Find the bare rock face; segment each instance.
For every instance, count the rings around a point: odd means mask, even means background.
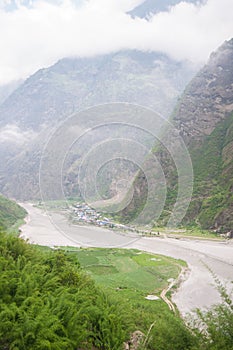
[[[211,134],[218,123],[226,118],[226,116],[233,111],[233,38],[229,41],[226,41],[217,51],[212,54],[208,63],[193,79],[185,91],[176,110],[175,111],[173,120],[188,144],[193,140],[201,140],[206,136]]]

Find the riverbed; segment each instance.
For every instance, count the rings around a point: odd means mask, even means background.
[[[85,226],[71,225],[64,214],[57,212],[49,212],[35,207],[30,203],[20,203],[29,212],[25,224],[21,228],[21,236],[30,243],[53,247],[58,246],[93,247],[110,247],[133,248],[164,255],[183,260],[187,262],[189,269],[176,293],[171,297],[183,316],[197,308],[203,309],[221,301],[220,295],[216,287],[215,278],[217,277],[226,288],[232,297],[233,279],[233,241],[204,241],[185,238],[181,239],[154,237],[142,237],[132,233],[124,233],[102,228],[91,226]]]

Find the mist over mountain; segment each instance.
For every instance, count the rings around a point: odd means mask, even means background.
[[[131,2],[127,4],[109,3],[104,16],[104,21],[114,14],[114,18],[120,21],[124,18],[130,27],[138,24],[143,31],[143,36],[149,30],[156,42],[154,47],[150,41],[142,45],[138,40],[132,47],[140,47],[140,50],[123,50],[119,51],[119,47],[131,47],[130,35],[123,46],[121,41],[109,47],[108,40],[98,47],[85,46],[87,51],[81,47],[72,47],[72,54],[49,67],[40,69],[19,86],[11,84],[0,89],[0,149],[1,153],[0,176],[0,191],[12,197],[26,200],[40,197],[39,190],[39,168],[43,150],[54,131],[70,116],[92,107],[115,103],[122,103],[140,105],[152,110],[162,117],[153,125],[160,133],[163,122],[172,114],[172,122],[185,142],[191,157],[194,174],[194,192],[189,209],[183,221],[190,225],[196,224],[221,231],[231,229],[231,180],[232,160],[231,155],[232,75],[232,40],[226,41],[217,51],[212,54],[208,63],[193,79],[198,67],[185,60],[190,59],[200,62],[215,44],[204,38],[201,42],[201,32],[197,26],[210,29],[218,9],[217,2],[181,1],[175,0],[154,2],[147,0],[143,2]],[[96,142],[100,142],[105,138],[111,138],[111,130],[107,127],[83,140],[83,144],[73,149],[66,163],[65,185],[68,196],[78,195],[79,191],[76,185],[78,170],[82,161],[82,155],[88,152]],[[168,190],[165,209],[160,218],[162,224],[166,223],[174,205],[178,189],[178,173],[172,157],[163,148],[155,145],[154,152],[161,161],[161,165],[167,180]],[[131,184],[139,168],[131,165],[128,169],[122,160],[120,173],[116,171],[116,163],[107,166],[107,171],[101,170],[101,193],[108,199],[116,194],[117,185],[122,175],[127,183]],[[16,13],[21,15],[38,14],[61,9],[58,4],[44,4],[43,10],[37,3],[24,2],[21,7],[12,2],[9,11],[10,16]],[[123,214],[132,217],[140,209],[149,189],[145,182],[145,178],[140,171],[134,182],[137,194],[136,204],[132,201]],[[92,12],[92,2],[76,6],[72,4],[63,8],[74,19],[83,14],[89,18]],[[175,23],[185,16],[187,23],[187,33],[191,30],[194,38],[187,37],[182,26],[175,27],[174,42],[170,40],[171,29],[165,30],[163,26],[167,23]],[[226,15],[226,31],[219,36],[213,33],[212,37],[219,41],[221,36],[229,37],[230,27],[228,15],[223,7],[222,18]],[[148,144],[152,141],[135,134],[130,131],[130,135]],[[89,116],[86,113],[86,119],[82,126],[85,134]],[[146,156],[145,165],[152,168],[150,158]],[[112,148],[115,156],[120,154],[115,144]],[[67,139],[72,139],[72,127],[69,133],[64,134]],[[159,205],[153,197],[149,199],[154,207]],[[95,160],[97,165],[101,158],[97,153]],[[162,47],[159,52],[155,51],[155,47]],[[110,181],[113,174],[118,178]],[[157,33],[157,22],[161,24]],[[133,115],[129,114],[129,118],[133,122]],[[109,116],[102,114],[103,120]],[[78,49],[79,57],[74,56]],[[112,135],[119,136],[115,130]],[[55,160],[51,167],[55,169]],[[160,31],[162,36],[156,37]]]
[[[232,231],[233,203],[233,181],[232,177],[233,163],[233,86],[233,39],[227,41],[215,52],[211,56],[208,62],[192,80],[185,90],[173,113],[172,122],[185,142],[191,157],[194,174],[194,187],[190,205],[183,221],[186,225],[199,225],[203,228],[212,229],[218,232],[225,232]],[[168,150],[159,145],[155,150],[155,154],[158,158],[165,173],[168,189],[165,208],[159,220],[160,224],[166,224],[174,208],[178,193],[178,170]],[[121,215],[130,217],[137,213],[139,202],[147,196],[147,184],[141,172],[134,183],[136,196],[128,208]],[[176,132],[168,131],[163,138],[173,140],[175,148]],[[150,160],[147,160],[147,167],[151,166]]]
[[[194,73],[194,69],[189,63],[177,62],[170,59],[165,55],[157,53],[149,53],[137,51],[128,51],[89,58],[65,58],[49,68],[40,70],[24,82],[24,84],[7,99],[0,108],[1,120],[0,125],[17,123],[19,127],[26,128],[39,129],[42,125],[59,121],[64,117],[76,111],[98,104],[112,102],[127,102],[140,104],[153,109],[166,117],[168,117],[179,94]]]
[[[0,108],[0,134],[3,141],[0,148],[4,158],[1,167],[1,191],[16,198],[30,199],[38,195],[38,168],[41,149],[46,142],[50,130],[73,113],[95,105],[118,102],[125,102],[144,106],[151,109],[167,118],[171,112],[180,94],[195,72],[195,68],[188,63],[175,61],[160,53],[133,51],[123,51],[117,53],[89,58],[65,58],[48,68],[40,70],[28,79],[4,101]]]
[[[233,0],[0,0],[0,277],[0,349],[5,350],[63,349],[88,350],[233,350],[233,91]]]
[[[131,11],[128,13],[132,15],[131,16],[135,17],[146,18],[150,17],[150,16],[160,12],[169,10],[169,8],[182,2],[182,0],[156,0],[158,1],[152,0],[145,0],[144,2],[136,7]],[[195,4],[201,1],[198,0],[186,0],[187,3],[193,3]]]
[[[3,85],[0,86],[0,106],[14,91],[24,82],[21,80],[17,81],[14,81],[10,83]]]
[[[233,4],[231,0],[218,1],[214,0],[203,1],[153,0],[129,0],[125,1],[109,0],[43,0],[39,1],[35,0],[5,0],[0,2],[0,20],[1,24],[0,39],[0,85],[20,79],[25,79],[39,70],[52,65],[65,57],[94,57],[98,55],[106,55],[125,50],[132,50],[160,52],[178,61],[190,61],[196,64],[202,65],[207,61],[209,54],[219,46],[225,40],[232,36],[233,24],[230,14],[233,10]]]

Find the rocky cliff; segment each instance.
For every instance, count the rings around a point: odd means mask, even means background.
[[[233,39],[224,43],[216,52],[212,53],[209,61],[193,79],[185,90],[174,111],[171,120],[179,135],[183,138],[191,158],[194,176],[193,193],[189,208],[182,222],[187,225],[199,225],[204,228],[209,228],[221,232],[233,231],[233,111]],[[155,147],[155,155],[159,159],[166,178],[167,188],[167,196],[164,210],[158,222],[166,225],[175,206],[179,185],[179,180],[171,154],[160,144]],[[138,210],[137,197],[144,198],[147,191],[146,181],[142,182],[142,173],[135,182],[135,188],[140,190],[140,194],[138,194],[129,207],[125,209],[123,216],[131,218]],[[164,139],[175,139],[174,129],[164,133]]]
[[[194,78],[186,89],[173,115],[173,121],[183,137],[188,145],[192,142],[197,142],[198,140],[202,140],[207,136],[211,134],[219,122],[225,120],[228,115],[232,112],[233,108],[233,38],[232,40],[225,42],[216,52],[212,53],[208,63]]]
[[[185,219],[187,223],[194,222],[199,223],[202,227],[214,229],[218,231],[231,231],[233,228],[233,179],[232,175],[233,165],[233,59],[233,38],[229,41],[226,41],[217,51],[212,54],[208,63],[196,76],[186,90],[181,101],[174,114],[173,120],[181,135],[184,139],[189,149],[190,154],[192,158],[194,174],[194,191],[192,201],[188,212]]]

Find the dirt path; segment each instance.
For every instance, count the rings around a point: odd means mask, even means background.
[[[188,268],[185,268],[177,264],[181,270],[178,277],[176,279],[172,279],[167,287],[163,289],[160,295],[161,299],[168,305],[169,309],[175,313],[176,312],[176,308],[173,302],[166,296],[169,291],[175,286],[179,287],[180,285],[185,279],[188,276],[187,271],[188,273]]]
[[[169,309],[175,313],[175,307],[173,303],[166,297],[166,295],[170,290],[173,287],[174,283],[171,283],[168,287],[163,290],[160,295],[161,299],[165,301],[164,302],[168,305]]]

